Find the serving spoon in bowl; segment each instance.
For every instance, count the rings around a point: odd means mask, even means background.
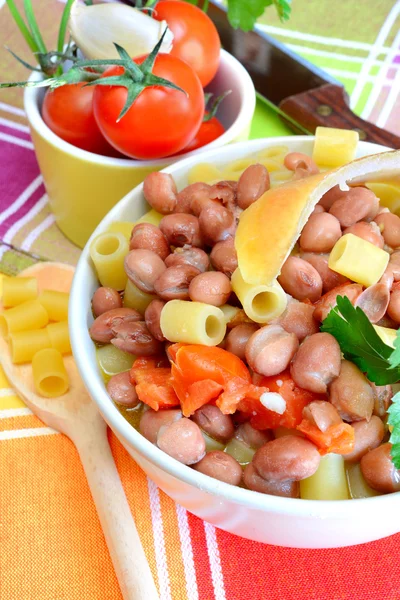
[[[69,437],[78,451],[98,514],[124,600],[158,600],[159,596],[129,507],[107,438],[107,426],[87,392],[72,356],[64,356],[64,363],[69,377],[70,387],[67,393],[57,398],[43,398],[35,392],[32,373],[32,366],[28,364],[16,365],[12,363],[10,351],[5,339],[0,336],[0,362],[10,383],[26,404],[45,424]],[[20,276],[37,278],[39,291],[49,289],[64,292],[69,292],[74,272],[74,267],[60,263],[40,262],[20,272]]]

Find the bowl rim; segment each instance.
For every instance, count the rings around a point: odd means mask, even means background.
[[[241,104],[238,115],[230,127],[220,136],[215,140],[203,147],[184,154],[151,160],[136,160],[128,158],[121,158],[109,157],[93,153],[76,147],[57,136],[44,122],[39,109],[39,99],[42,88],[27,87],[24,91],[24,107],[30,126],[51,144],[59,149],[84,161],[107,166],[115,166],[123,169],[142,168],[162,168],[181,160],[199,155],[205,149],[217,148],[227,144],[241,133],[249,119],[249,115],[253,115],[256,103],[256,94],[253,82],[244,66],[232,55],[221,48],[220,65],[229,65],[236,75],[235,85],[239,91]],[[30,76],[29,81],[36,81],[40,79],[40,74],[34,73]]]
[[[239,505],[264,512],[273,512],[301,517],[321,519],[333,518],[346,520],[350,518],[359,519],[362,514],[368,515],[376,507],[381,509],[392,503],[394,498],[399,498],[400,492],[367,498],[346,500],[310,500],[269,495],[238,487],[216,480],[181,463],[166,454],[141,435],[123,416],[109,397],[99,375],[97,365],[86,356],[82,365],[82,335],[90,340],[87,325],[87,307],[82,301],[81,289],[88,273],[93,271],[90,261],[89,248],[93,239],[107,227],[109,221],[115,220],[114,214],[118,214],[121,203],[127,203],[132,195],[142,191],[143,184],[139,184],[117,203],[95,230],[85,246],[78,262],[71,290],[69,310],[72,317],[69,324],[72,349],[81,376],[92,399],[98,406],[103,417],[120,440],[124,440],[146,459],[158,468],[179,480],[209,494]],[[312,140],[315,136],[283,136],[279,137],[259,139],[236,143],[225,147],[223,151],[228,153],[228,162],[230,151],[241,150],[250,154],[257,151],[256,145],[278,145]],[[168,172],[189,168],[197,162],[197,156],[186,158],[165,168],[163,172]],[[215,148],[202,153],[202,162],[221,161],[221,148]],[[384,151],[385,147],[361,141],[360,144],[376,147],[377,151]]]

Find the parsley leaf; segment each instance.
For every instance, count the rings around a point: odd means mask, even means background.
[[[245,31],[252,30],[258,18],[262,16],[265,10],[269,6],[274,5],[282,22],[289,18],[291,9],[290,4],[291,0],[228,0],[228,19],[233,28],[239,28]]]
[[[323,322],[321,330],[329,333],[335,337],[339,344],[344,357],[357,365],[367,376],[369,380],[379,385],[385,385],[400,381],[400,348],[396,347],[395,351],[382,341],[362,309],[358,307],[354,308],[347,297],[337,296],[337,306],[333,308]],[[396,340],[400,345],[399,336]]]
[[[396,337],[394,343],[394,349],[389,359],[390,364],[392,368],[397,368],[400,364],[400,329],[398,329],[396,335]]]
[[[389,442],[392,443],[391,455],[392,461],[394,465],[397,469],[400,469],[400,391],[394,395],[392,399],[392,403],[388,410],[389,417],[388,420],[388,424],[392,429],[391,436]]]

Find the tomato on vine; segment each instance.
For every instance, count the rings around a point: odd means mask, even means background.
[[[200,126],[204,111],[204,93],[199,79],[191,67],[177,57],[166,54],[158,54],[158,50],[162,42],[163,36],[150,55],[131,60],[124,50],[118,46],[118,51],[121,57],[120,65],[111,67],[98,79],[90,84],[96,86],[93,102],[95,118],[101,131],[110,144],[125,155],[138,159],[155,159],[175,154],[185,147],[194,137]]]
[[[174,35],[173,46],[170,54],[188,63],[198,75],[204,88],[214,78],[219,66],[221,44],[216,27],[206,13],[194,5],[186,2],[173,0],[162,0],[156,4],[153,17],[160,21],[165,20]]]
[[[85,86],[84,82],[66,85],[48,91],[45,96],[42,107],[42,116],[45,123],[54,133],[67,142],[77,147],[87,151],[108,156],[117,156],[118,154],[103,136],[95,119],[93,111],[93,102],[94,88]]]

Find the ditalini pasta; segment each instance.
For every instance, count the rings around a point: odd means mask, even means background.
[[[220,309],[224,314],[226,324],[227,324],[232,321],[239,311],[239,308],[232,306],[228,304],[226,304],[220,307]]]
[[[156,296],[147,293],[142,291],[129,280],[128,280],[126,284],[123,303],[124,307],[131,308],[137,310],[142,314],[144,314],[145,310],[152,300],[154,300]]]
[[[219,308],[199,302],[194,302],[178,300],[170,300],[163,308],[161,313],[160,324],[163,335],[170,341],[194,344],[201,344],[207,346],[215,346],[222,342],[226,332],[226,323],[223,311]]]
[[[219,181],[221,178],[221,173],[219,169],[213,165],[206,163],[201,163],[196,165],[189,171],[188,176],[188,184],[194,184],[192,183],[202,182],[209,183],[215,181]]]
[[[270,285],[255,285],[249,284],[244,281],[239,269],[235,269],[231,280],[232,288],[238,297],[247,316],[254,321],[258,323],[266,323],[280,316],[285,310],[287,303],[287,298],[285,293],[279,283],[275,281]]]
[[[134,224],[135,225],[141,223],[149,223],[158,226],[164,216],[164,215],[158,212],[154,209],[151,209],[139,218]]]
[[[36,390],[41,395],[49,398],[61,396],[67,392],[69,388],[69,381],[68,376],[61,353],[54,348],[41,350],[34,355],[32,362],[33,379]]]
[[[397,336],[397,330],[395,329],[385,327],[376,325],[373,325],[374,328],[376,332],[385,344],[393,348],[395,347],[394,344],[395,341]]]
[[[42,329],[38,329],[27,331],[22,331],[10,334],[10,348],[12,360],[14,364],[20,364],[32,361],[34,355],[39,351],[43,349],[50,348],[51,344],[47,328]]]
[[[38,300],[46,310],[50,321],[66,321],[68,318],[68,312],[69,294],[62,292],[50,290],[46,290],[41,292],[38,298]]]
[[[367,287],[377,283],[383,274],[386,268],[390,258],[388,253],[369,242],[359,237],[349,233],[342,236],[336,243],[330,254],[328,264],[330,269],[350,279]]]
[[[24,302],[35,299],[38,294],[38,286],[36,278],[12,277],[6,277],[3,281],[2,303],[5,308],[16,306]]]
[[[121,233],[127,240],[129,242],[131,235],[132,229],[134,228],[135,224],[134,222],[118,221],[114,221],[116,222],[111,223],[109,227],[108,228],[108,233]]]
[[[37,300],[31,300],[9,309],[0,314],[0,331],[3,336],[7,338],[10,333],[27,330],[39,329],[47,325],[49,320],[47,312],[40,302]]]
[[[354,160],[359,139],[359,135],[357,131],[321,127],[317,127],[312,158],[319,165],[323,165],[327,167],[338,167],[344,165],[350,161]]]
[[[128,242],[125,236],[121,233],[108,233],[99,234],[92,242],[90,248],[90,254],[94,264],[101,285],[114,288],[120,291],[124,289],[126,284],[127,278],[124,268],[124,259],[129,250]]]
[[[301,498],[305,499],[320,500],[345,500],[350,498],[349,493],[343,457],[341,455],[332,453],[322,457],[318,469],[312,476],[300,481],[300,486]]]
[[[68,322],[66,321],[55,323],[51,323],[47,326],[47,330],[50,342],[51,347],[57,350],[62,354],[67,354],[71,352],[70,339],[69,337]]]

